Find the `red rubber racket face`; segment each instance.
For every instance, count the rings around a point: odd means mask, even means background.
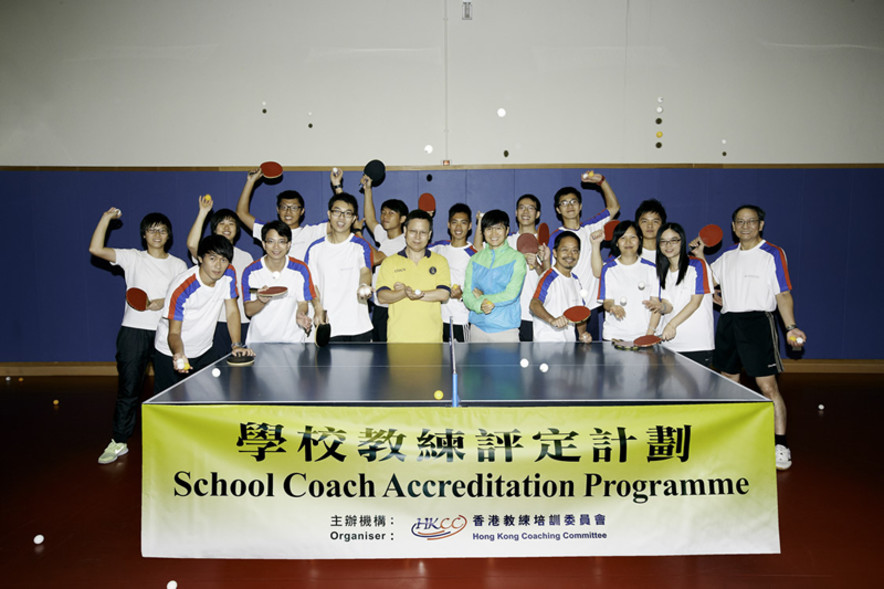
[[[722,241],[723,235],[722,228],[714,224],[710,224],[705,226],[700,230],[699,235],[700,238],[707,247],[713,247],[717,245]]]
[[[279,178],[283,173],[283,168],[278,162],[268,161],[261,164],[260,166],[263,176],[268,179],[272,179]]]
[[[138,311],[146,311],[148,304],[148,297],[145,291],[138,288],[131,288],[126,291],[126,300],[130,307]]]
[[[619,224],[619,220],[612,220],[605,224],[604,228],[605,236],[605,241],[611,242],[613,238],[614,231]]]
[[[538,251],[538,240],[531,233],[524,233],[519,235],[517,242],[517,250],[523,254],[527,254],[531,253],[536,254]]]
[[[280,296],[286,293],[288,289],[284,286],[272,286],[257,294],[264,296],[271,297]]]
[[[658,336],[654,335],[647,335],[634,339],[634,345],[638,347],[649,347],[654,345],[660,342],[661,340]]]
[[[588,307],[582,306],[574,306],[565,310],[563,314],[565,318],[574,323],[580,323],[587,320],[590,317],[591,311]]]
[[[550,233],[549,226],[545,223],[541,223],[538,228],[537,233],[537,240],[539,244],[549,245]]]
[[[424,193],[420,195],[418,202],[418,208],[423,211],[431,213],[435,212],[436,208],[436,204],[435,199],[433,195],[429,193]]]

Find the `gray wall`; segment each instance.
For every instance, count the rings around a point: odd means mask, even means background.
[[[474,0],[472,21],[462,20],[460,0],[199,1],[69,0],[5,0],[0,6],[0,166],[246,166],[271,158],[289,166],[359,165],[376,156],[393,166],[482,165],[596,162],[661,165],[669,163],[875,163],[884,161],[884,119],[879,112],[884,86],[884,3],[879,0],[545,0]]]

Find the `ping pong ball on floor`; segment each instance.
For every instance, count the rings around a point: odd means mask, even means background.
[[[38,534],[33,538],[33,542],[35,545],[39,545],[43,543],[45,538],[42,534]]]
[[[529,362],[527,358],[522,358],[520,362],[520,366],[523,368],[527,368],[529,366]]]
[[[211,373],[213,377],[219,377],[221,373],[220,369],[216,367],[216,368],[213,369]]]
[[[434,397],[436,400],[440,400],[443,399],[444,394],[443,391],[439,390],[436,390],[434,393]]]
[[[540,363],[539,369],[542,373],[546,373],[548,370],[549,369],[548,364],[544,363],[543,363],[541,365]]]

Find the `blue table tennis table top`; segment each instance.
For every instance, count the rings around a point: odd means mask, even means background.
[[[252,366],[229,366],[224,358],[146,401],[153,404],[424,405],[451,406],[456,385],[459,406],[494,406],[715,403],[730,402],[766,402],[767,398],[661,346],[634,351],[616,350],[608,341],[589,344],[570,343],[454,344],[343,343],[320,348],[312,344],[255,344],[256,360]],[[435,399],[435,391],[442,391],[442,399]]]

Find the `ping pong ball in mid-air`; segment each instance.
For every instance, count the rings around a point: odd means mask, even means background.
[[[823,404],[819,404],[818,406],[818,410],[821,411],[823,411],[825,408]]]
[[[624,296],[620,298],[620,305],[623,306],[627,304],[627,298]]]
[[[38,534],[33,538],[33,542],[35,545],[39,545],[43,543],[45,538],[42,534]]]
[[[216,367],[217,368],[213,368],[211,373],[213,377],[219,377],[221,373],[220,369]]]
[[[541,363],[539,367],[539,369],[542,373],[546,373],[547,372],[549,368],[548,364],[544,363]]]
[[[523,368],[527,368],[529,366],[529,362],[527,358],[522,358],[520,362],[520,366]]]
[[[176,581],[174,580],[172,580],[167,583],[167,589],[177,589],[178,585]]]
[[[443,391],[441,390],[436,390],[434,393],[434,398],[437,400],[442,400],[444,395]]]

